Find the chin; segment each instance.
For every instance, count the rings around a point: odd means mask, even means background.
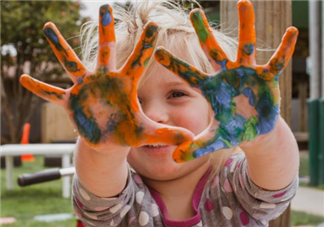
[[[173,161],[173,160],[156,163],[157,164],[151,163],[147,163],[140,165],[136,164],[137,162],[132,163],[131,159],[130,161],[129,159],[129,163],[134,169],[138,174],[146,178],[154,180],[164,181],[176,179],[181,176],[181,166]]]

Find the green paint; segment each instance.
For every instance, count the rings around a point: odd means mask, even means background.
[[[64,94],[66,93],[61,94],[55,93],[57,92],[52,92],[44,91],[47,97],[48,96],[54,96],[61,100],[63,99],[63,94]]]
[[[220,138],[219,139],[219,140],[224,142],[228,148],[233,147],[233,145],[228,141],[224,139]]]
[[[257,117],[253,117],[255,116],[251,117],[250,117],[246,123],[244,123],[245,131],[244,135],[243,140],[247,141],[251,141],[255,138],[257,137],[256,126],[258,122],[258,121]]]
[[[211,36],[210,35],[206,27],[205,27],[203,18],[200,12],[199,11],[195,11],[192,15],[192,20],[194,24],[195,29],[200,41],[203,43],[205,43],[207,38]]]
[[[150,58],[149,58],[145,60],[144,63],[144,67],[146,67],[149,62]]]

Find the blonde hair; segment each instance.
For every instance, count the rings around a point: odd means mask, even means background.
[[[117,68],[119,68],[124,64],[134,48],[141,35],[144,25],[149,21],[155,21],[159,26],[159,30],[155,48],[158,46],[163,46],[167,49],[176,54],[185,52],[179,57],[203,71],[207,73],[215,73],[208,59],[201,48],[196,34],[189,20],[188,12],[181,7],[181,2],[162,1],[152,2],[148,0],[134,3],[129,10],[117,5],[113,6],[113,15],[116,22],[115,27],[117,50],[116,56],[117,60]],[[98,29],[98,21],[91,21],[83,25],[81,32],[82,58],[84,64],[90,70],[94,70],[97,61]],[[230,60],[234,61],[236,57],[237,42],[233,39],[223,34],[215,29],[213,29],[213,33],[223,50],[227,55]],[[229,156],[239,151],[238,148],[217,151],[211,154],[212,172],[211,176],[216,175]],[[150,72],[155,70],[157,63],[154,58],[151,58],[139,85],[145,81]],[[191,1],[194,3],[200,5],[195,1]]]

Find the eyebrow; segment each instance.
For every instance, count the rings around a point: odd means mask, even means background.
[[[165,85],[170,86],[174,86],[185,85],[189,85],[185,82],[180,82],[176,81],[178,82],[169,82]]]

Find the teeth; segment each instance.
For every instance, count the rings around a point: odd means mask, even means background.
[[[155,147],[153,148],[165,147],[167,145],[146,145],[146,147],[153,147],[151,148]]]

